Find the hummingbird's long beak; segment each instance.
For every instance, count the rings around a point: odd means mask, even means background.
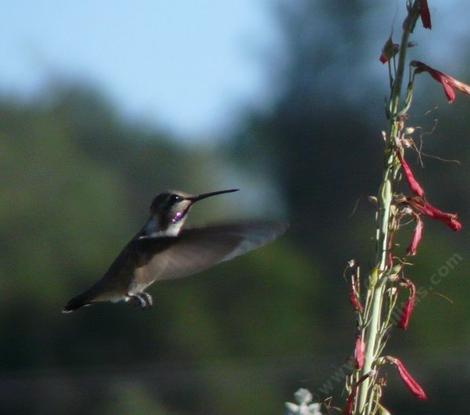
[[[185,199],[192,201],[190,202],[194,203],[203,199],[222,194],[227,193],[235,192],[239,190],[240,189],[227,189],[229,190],[224,190],[206,193],[201,194],[199,195],[188,197]]]

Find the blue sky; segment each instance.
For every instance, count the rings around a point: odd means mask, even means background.
[[[107,0],[66,1],[62,0],[15,0],[2,9],[2,24],[0,28],[0,92],[28,97],[37,93],[56,75],[86,80],[96,84],[126,115],[168,128],[183,136],[209,136],[221,130],[239,104],[254,101],[260,97],[264,69],[258,60],[259,50],[269,47],[275,36],[270,14],[269,0],[234,0],[214,1],[208,0],[174,1],[142,0],[135,1]]]
[[[210,140],[216,136],[223,137],[224,129],[244,103],[255,105],[261,103],[268,89],[264,83],[268,69],[262,60],[263,52],[276,50],[279,45],[276,21],[271,12],[272,6],[278,0],[175,0],[171,1],[147,0],[85,0],[77,1],[55,0],[16,0],[12,2],[0,0],[2,6],[2,23],[0,27],[0,93],[29,97],[43,90],[57,77],[83,79],[97,86],[129,118],[136,119],[171,130],[179,136]],[[452,51],[467,59],[465,43],[461,41],[467,30],[468,0],[432,0],[430,4],[434,24],[432,32],[418,35],[418,41],[430,45],[429,54],[430,63],[443,61],[443,57]],[[402,0],[393,1],[385,0],[379,15],[367,24],[382,32],[373,45],[371,67],[382,80],[384,70],[376,61],[396,11],[401,9]],[[462,63],[447,59],[441,69],[450,69]]]

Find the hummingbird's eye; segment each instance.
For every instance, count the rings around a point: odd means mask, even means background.
[[[174,194],[173,193],[170,197],[170,202],[172,203],[176,203],[182,200],[182,197],[178,195]]]

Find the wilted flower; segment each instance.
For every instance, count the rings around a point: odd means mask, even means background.
[[[321,406],[320,403],[311,403],[312,399],[312,394],[306,389],[301,388],[294,394],[297,404],[286,402],[285,405],[287,410],[286,415],[322,415],[320,409]]]
[[[409,296],[404,305],[402,309],[401,316],[397,326],[399,328],[406,330],[409,324],[410,319],[416,302],[416,289],[414,284],[410,280],[406,280],[406,285],[409,291]]]
[[[407,370],[401,361],[397,358],[392,357],[388,355],[387,360],[394,365],[397,369],[402,380],[411,393],[417,398],[421,400],[428,399],[423,389],[411,375]]]
[[[420,15],[422,22],[424,28],[430,29],[432,28],[431,19],[430,13],[427,0],[420,0]]]
[[[380,54],[379,60],[383,65],[387,62],[394,56],[398,53],[399,49],[399,45],[393,42],[391,38],[390,36],[382,48],[381,56]]]
[[[449,103],[453,103],[456,98],[455,88],[456,89],[470,96],[470,86],[457,80],[449,75],[435,69],[419,61],[413,61],[409,64],[415,67],[415,73],[427,72],[438,82],[442,85],[445,94],[447,98]]]
[[[356,338],[355,348],[354,353],[354,361],[356,369],[362,369],[362,368],[364,364],[364,359],[365,345],[362,337],[359,333]]]

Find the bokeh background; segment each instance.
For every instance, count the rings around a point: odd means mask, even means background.
[[[308,387],[319,400],[342,390],[341,371],[353,347],[354,321],[347,298],[348,287],[342,275],[347,259],[356,258],[365,272],[371,264],[374,210],[366,198],[377,191],[381,169],[381,130],[386,128],[383,105],[387,92],[387,72],[377,60],[384,41],[392,32],[398,35],[405,1],[234,0],[221,2],[79,1],[3,2],[0,37],[0,412],[14,414],[279,414],[297,387]],[[458,212],[465,226],[457,235],[437,223],[426,223],[425,240],[410,272],[417,285],[429,293],[417,306],[408,332],[395,332],[388,352],[401,358],[430,395],[428,402],[415,402],[391,370],[385,403],[396,414],[466,413],[468,409],[470,280],[467,270],[470,214],[470,99],[462,95],[449,107],[438,85],[425,75],[419,78],[410,123],[418,127],[417,140],[423,144],[424,168],[416,171],[432,202],[443,209]],[[195,193],[239,186],[241,192],[205,202],[192,211],[192,224],[248,217],[288,218],[292,227],[286,236],[270,246],[191,278],[162,283],[152,288],[156,306],[146,313],[122,304],[91,307],[68,316],[59,313],[66,301],[98,278],[145,218],[153,195],[170,187]],[[470,5],[464,0],[430,1],[434,29],[425,33],[419,26],[411,55],[466,81],[470,80],[469,27]],[[460,259],[451,267],[445,264],[456,255]]]

